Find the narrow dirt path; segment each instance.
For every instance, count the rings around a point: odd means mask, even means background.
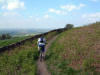
[[[38,58],[37,65],[37,75],[52,75],[48,72],[47,67],[45,63],[45,61],[43,61],[41,62]],[[58,36],[56,36],[52,38],[48,43],[46,47],[46,49],[45,53],[46,55],[46,51],[47,51],[49,47],[52,43],[57,37]]]

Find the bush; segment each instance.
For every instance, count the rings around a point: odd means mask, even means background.
[[[9,34],[3,34],[0,36],[0,40],[4,40],[12,38],[11,37],[11,35]]]
[[[72,24],[67,24],[65,28],[65,29],[69,30],[67,29],[71,29],[75,26]]]

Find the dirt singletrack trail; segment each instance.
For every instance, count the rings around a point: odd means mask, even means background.
[[[47,67],[45,63],[45,61],[43,61],[41,62],[38,58],[37,65],[37,75],[52,75],[48,72]],[[46,50],[45,53],[46,55],[46,52],[52,43],[57,37],[56,35],[55,37],[54,37],[49,41],[48,42],[48,43],[45,50]]]

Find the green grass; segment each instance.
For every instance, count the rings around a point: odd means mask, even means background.
[[[28,42],[26,42],[26,44],[20,47],[15,49],[16,50],[7,51],[4,53],[0,54],[0,62],[1,60],[0,65],[0,75],[16,75],[14,74],[19,75],[35,75],[36,73],[36,61],[37,57],[35,57],[39,55],[38,54],[36,46],[33,46],[35,43],[36,45],[36,43],[34,40],[33,43],[33,45],[32,45],[32,43]]]
[[[98,69],[96,65],[100,65],[100,61],[97,59],[100,58],[99,50],[100,48],[100,23],[96,23],[88,26],[77,28],[72,29],[68,31],[66,31],[60,34],[59,35],[57,38],[52,44],[49,49],[47,53],[47,63],[49,71],[53,74],[51,75],[99,75]]]
[[[37,69],[36,61],[37,61],[39,54],[38,55],[37,44],[37,38],[36,40],[30,41],[28,41],[23,45],[19,47],[14,49],[14,50],[3,52],[5,53],[0,53],[0,75],[36,75]],[[49,33],[49,34],[45,36],[47,40],[51,40],[49,39],[51,38],[57,34],[56,32],[53,32]]]
[[[8,45],[11,44],[18,42],[27,38],[28,38],[28,36],[26,37],[14,37],[10,39],[4,40],[0,40],[0,47],[3,47]]]

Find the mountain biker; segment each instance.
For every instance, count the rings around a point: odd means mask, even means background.
[[[38,50],[41,54],[43,58],[44,56],[45,49],[46,43],[46,41],[43,34],[40,38],[39,37],[37,42],[38,46]]]

